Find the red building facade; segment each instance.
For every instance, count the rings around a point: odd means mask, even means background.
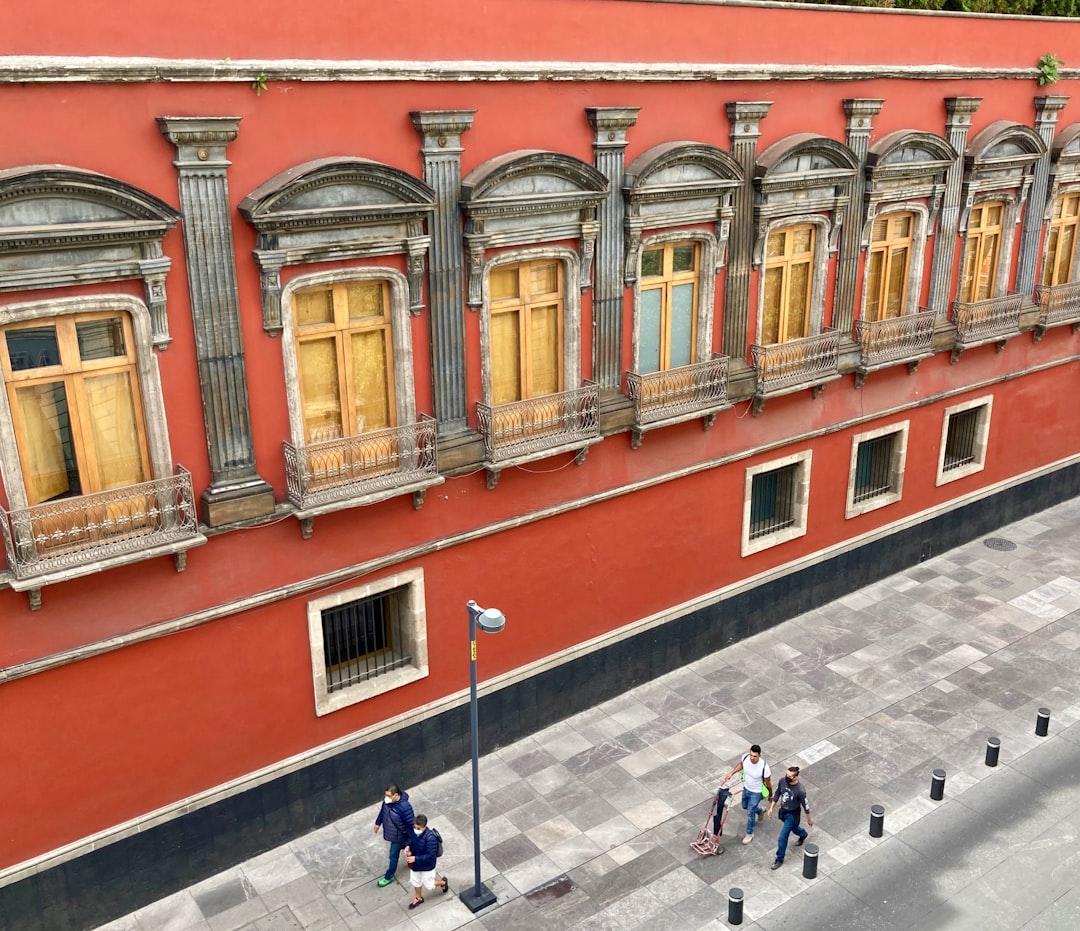
[[[1080,120],[1069,101],[1074,75],[1040,89],[1034,63],[1080,29],[1076,22],[623,0],[381,4],[377,14],[337,0],[304,17],[273,0],[258,15],[196,3],[164,20],[142,8],[105,28],[81,5],[54,0],[5,23],[0,72],[0,528],[0,693],[7,760],[0,782],[11,804],[0,833],[0,921],[11,927],[75,927],[106,919],[374,800],[386,781],[417,782],[467,758],[467,600],[500,607],[508,627],[482,645],[484,747],[507,741],[977,534],[1078,493],[1080,442],[1070,398],[1077,375]]]

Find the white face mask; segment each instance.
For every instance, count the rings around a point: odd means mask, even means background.
[[[413,833],[418,836],[423,833],[423,831],[419,829],[413,828]]]
[[[392,797],[388,796],[384,796],[384,802],[388,805],[393,803],[393,801]]]

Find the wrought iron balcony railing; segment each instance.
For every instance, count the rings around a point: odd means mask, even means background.
[[[190,473],[180,466],[175,476],[6,511],[0,508],[0,525],[9,567],[16,581],[36,580],[48,575],[92,565],[96,567],[109,560],[123,561],[119,557],[143,555],[185,541],[205,541],[199,531]],[[34,587],[21,584],[22,591]]]
[[[995,341],[999,352],[1009,339],[1020,334],[1020,320],[1023,304],[1023,295],[1013,292],[1004,295],[973,302],[953,302],[953,317],[957,330],[952,359],[955,364],[963,350]]]
[[[856,384],[860,386],[870,372],[890,366],[906,363],[911,374],[922,359],[931,356],[936,318],[935,312],[922,307],[919,312],[875,321],[860,320],[855,323],[855,338],[861,349],[861,359],[857,367]]]
[[[1046,330],[1057,325],[1072,324],[1074,333],[1080,325],[1080,280],[1052,286],[1041,286],[1036,288],[1034,298],[1040,309],[1039,320],[1034,332],[1034,340],[1038,341]]]
[[[424,489],[442,481],[437,468],[436,421],[428,415],[421,415],[419,422],[301,446],[283,442],[288,497],[304,523],[305,536],[310,535],[310,519],[316,513],[339,509],[335,505],[360,505],[411,492],[417,507],[422,503]]]
[[[599,386],[587,380],[581,388],[493,406],[477,403],[478,428],[483,437],[489,487],[494,487],[501,468],[572,450],[578,451],[578,462],[582,461],[589,445],[599,440]]]
[[[759,414],[767,398],[779,396],[806,388],[813,388],[815,396],[821,391],[826,383],[838,378],[839,333],[833,328],[825,328],[821,334],[763,346],[751,345],[752,364],[756,372],[756,384],[754,400],[754,414]]]
[[[633,447],[637,448],[647,430],[699,417],[704,417],[706,429],[711,426],[718,412],[730,406],[727,394],[728,356],[716,354],[707,361],[646,374],[626,373],[628,394],[634,405]]]

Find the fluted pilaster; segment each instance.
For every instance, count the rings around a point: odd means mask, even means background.
[[[432,378],[435,414],[440,437],[459,434],[467,430],[464,287],[464,244],[460,208],[462,135],[472,127],[475,110],[455,111],[414,111],[410,114],[414,127],[421,136],[424,179],[436,192],[435,208],[430,231],[429,294]]]
[[[618,389],[621,383],[622,368],[623,248],[624,201],[622,187],[625,166],[626,130],[636,124],[639,108],[611,107],[586,108],[587,118],[594,131],[594,165],[609,180],[608,192],[598,211],[599,224],[592,306],[594,333],[592,378],[604,389]]]
[[[851,337],[855,310],[857,273],[861,244],[861,233],[865,193],[865,176],[868,148],[874,117],[881,111],[884,101],[880,99],[864,99],[848,98],[843,103],[847,117],[846,143],[859,160],[858,173],[851,179],[848,215],[842,235],[834,302],[833,325],[843,337]]]
[[[198,368],[211,472],[211,486],[202,494],[203,520],[212,526],[264,515],[274,510],[273,488],[256,474],[244,352],[241,328],[227,174],[226,146],[237,136],[239,119],[231,117],[162,117],[157,120],[161,132],[176,146],[185,252]]]
[[[751,102],[730,102],[726,104],[726,112],[731,125],[730,136],[733,156],[742,169],[742,181],[736,193],[734,216],[729,241],[729,254],[725,277],[725,292],[723,334],[723,353],[735,360],[746,360],[748,347],[749,287],[754,241],[754,182],[760,122],[766,117],[772,102],[755,101]]]
[[[945,100],[947,113],[946,126],[948,140],[958,154],[957,160],[951,165],[946,174],[944,196],[935,241],[929,297],[929,305],[941,318],[947,313],[958,232],[964,167],[964,157],[972,116],[978,109],[982,101],[982,97],[950,97]]]
[[[1070,98],[1066,96],[1040,96],[1035,97],[1036,114],[1035,129],[1047,148],[1034,165],[1032,186],[1024,213],[1015,290],[1029,296],[1033,293],[1041,249],[1044,213],[1047,205],[1048,185],[1052,147],[1059,111],[1064,108]]]

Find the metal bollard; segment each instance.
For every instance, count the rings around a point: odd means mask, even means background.
[[[1050,708],[1040,707],[1037,714],[1035,729],[1036,736],[1044,737],[1048,735],[1048,729],[1050,717]]]
[[[742,888],[733,887],[729,890],[728,897],[728,922],[733,925],[740,925],[743,920],[743,900],[744,896]]]
[[[878,804],[871,805],[871,811],[869,829],[869,835],[875,838],[879,838],[883,836],[885,810],[883,805]]]
[[[998,764],[998,760],[1001,742],[1000,738],[994,737],[987,738],[987,745],[985,757],[985,765],[989,767],[996,767]]]
[[[946,773],[944,769],[937,768],[932,771],[932,777],[930,789],[930,800],[939,801],[943,799],[945,785]]]
[[[817,844],[807,843],[804,848],[804,853],[802,871],[803,878],[811,879],[815,878],[817,874],[819,848]]]

